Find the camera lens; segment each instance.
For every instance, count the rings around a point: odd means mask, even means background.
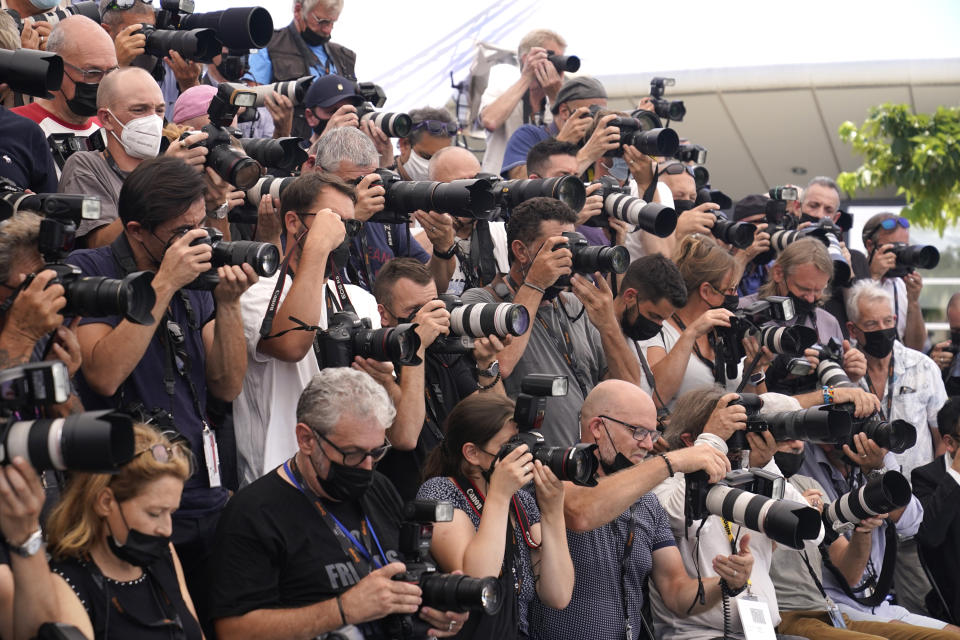
[[[188,29],[198,29],[202,28],[215,30],[217,39],[225,46],[232,49],[257,49],[266,47],[273,35],[273,22],[269,11],[262,7],[237,7],[220,11],[184,15],[181,22],[182,27]]]
[[[878,477],[873,478],[861,487],[843,495],[827,506],[823,513],[823,519],[827,524],[850,523],[856,524],[863,520],[907,505],[911,497],[910,483],[899,471],[891,470]]]
[[[916,428],[906,421],[897,419],[890,422],[885,421],[876,414],[866,420],[861,429],[869,438],[875,441],[878,446],[885,448],[895,453],[902,453],[916,444]]]
[[[365,111],[360,117],[360,121],[370,121],[374,127],[379,129],[389,137],[407,137],[412,129],[412,119],[407,113],[389,113],[385,112]]]
[[[636,131],[622,143],[631,145],[646,155],[659,156],[673,156],[679,148],[679,137],[675,130],[668,128],[662,128],[646,131]]]
[[[263,166],[279,169],[283,171],[294,171],[308,159],[308,154],[299,145],[301,138],[289,137],[279,139],[259,138],[244,138],[240,139],[244,152]]]
[[[4,456],[0,464],[7,464],[17,456],[22,456],[37,470],[66,470],[110,473],[133,458],[134,449],[133,423],[130,417],[112,410],[79,413],[62,419],[42,419],[12,423],[6,433],[2,448]]]
[[[274,202],[281,200],[283,191],[297,178],[289,177],[285,177],[281,178],[272,176],[265,176],[257,180],[255,184],[246,191],[247,203],[257,208],[263,195],[270,195]]]
[[[713,236],[739,249],[745,249],[752,244],[757,227],[753,223],[733,222],[718,214],[715,223],[711,230]]]
[[[433,211],[448,213],[454,216],[489,220],[497,210],[495,191],[488,179],[477,179],[455,180],[449,183],[425,181],[413,181],[385,180],[385,210],[396,213],[411,213],[418,210]]]
[[[707,493],[706,506],[709,513],[717,515],[753,530],[763,533],[773,540],[794,549],[803,549],[804,540],[813,540],[819,536],[821,523],[820,514],[814,509],[790,500],[777,500],[719,484],[711,486]]]
[[[540,445],[531,448],[535,459],[540,461],[543,465],[548,467],[559,479],[573,482],[578,485],[585,486],[591,485],[599,463],[594,453],[595,445],[579,444],[570,447],[548,447]]]
[[[241,190],[247,190],[254,186],[261,177],[261,165],[240,150],[226,144],[218,144],[209,149],[206,164],[212,168],[223,179]]]
[[[251,241],[232,241],[230,242],[218,242],[213,247],[213,254],[211,260],[213,267],[250,264],[259,277],[270,277],[275,274],[279,267],[280,257],[278,248],[274,244]]]
[[[839,411],[824,407],[813,407],[806,410],[765,414],[761,417],[768,426],[771,433],[777,441],[798,440],[805,440],[813,443],[834,444],[845,442],[849,439],[852,425],[850,414],[845,411]]]
[[[153,272],[137,272],[127,276],[122,280],[98,276],[82,277],[60,273],[60,283],[64,286],[67,305],[62,311],[65,315],[95,317],[102,317],[119,315],[137,324],[146,325],[153,324],[152,310],[156,300],[156,294],[152,286]]]
[[[765,327],[760,330],[758,338],[760,345],[766,347],[776,354],[800,354],[807,348],[817,342],[817,332],[812,328],[800,325],[795,325],[788,327]]]
[[[496,335],[501,338],[511,335],[518,336],[522,335],[527,331],[530,322],[529,313],[523,305],[506,303],[479,303],[460,305],[450,310],[450,330],[453,335],[481,338],[490,335]]]
[[[604,198],[604,210],[607,215],[631,224],[664,239],[673,233],[677,225],[678,215],[674,209],[658,203],[647,203],[641,199],[630,195],[618,193],[611,193]]]
[[[9,87],[11,91],[38,97],[52,97],[51,92],[60,88],[64,71],[64,65],[61,57],[52,53],[23,49],[15,51],[0,49],[0,77]]]
[[[821,360],[817,366],[817,374],[819,383],[823,386],[844,387],[850,387],[855,386],[840,365],[830,360]]]
[[[501,181],[495,185],[506,208],[511,209],[525,201],[537,197],[548,197],[558,199],[576,212],[580,211],[584,206],[586,198],[585,188],[580,180],[574,176],[560,176],[546,179],[522,179]]]
[[[144,46],[146,53],[158,57],[164,57],[168,55],[170,50],[174,50],[185,59],[200,62],[212,62],[213,57],[222,54],[222,46],[213,29],[196,29],[183,31],[166,29],[158,29],[150,25],[143,25],[142,32],[146,37],[146,42]]]
[[[394,328],[368,329],[359,329],[353,336],[354,353],[361,357],[370,358],[383,362],[394,362],[405,365],[414,364],[418,361],[417,352],[420,347],[420,340],[412,324],[401,324]]]
[[[458,574],[425,574],[420,581],[423,605],[443,611],[481,611],[488,615],[496,615],[502,604],[502,587],[494,577],[476,578]]]
[[[897,266],[909,268],[931,269],[936,268],[939,263],[940,255],[939,251],[935,246],[927,245],[901,245],[895,247],[893,250],[897,258]]]
[[[578,247],[574,250],[572,271],[576,272],[591,274],[598,271],[605,273],[611,272],[619,274],[626,272],[629,265],[629,251],[623,246],[608,247],[602,246],[587,246],[585,247]]]

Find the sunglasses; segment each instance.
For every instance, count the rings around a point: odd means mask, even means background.
[[[443,121],[433,120],[423,120],[412,127],[411,132],[419,130],[426,130],[430,135],[437,136],[445,135],[453,138],[457,134],[458,126],[456,123],[448,123]]]
[[[665,174],[672,175],[679,175],[683,173],[687,173],[692,177],[696,178],[694,174],[693,168],[681,163],[672,163],[664,167],[658,172],[658,176],[661,176]]]
[[[892,231],[899,226],[905,229],[910,229],[910,222],[905,217],[893,217],[881,221],[877,227],[871,232],[870,236],[872,237],[882,229],[886,231]]]
[[[101,15],[112,10],[126,10],[131,8],[139,2],[152,7],[152,0],[111,0],[106,6],[101,9]]]

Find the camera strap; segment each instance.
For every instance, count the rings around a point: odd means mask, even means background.
[[[722,362],[718,365],[704,356],[701,351],[696,341],[694,341],[693,348],[693,352],[696,357],[714,373],[715,381],[725,385],[725,379],[718,379],[718,376],[723,378]],[[675,312],[671,318],[677,325],[681,333],[687,329],[685,324]],[[708,341],[712,348],[714,345],[713,332],[708,334]]]
[[[571,327],[569,322],[564,323],[561,317],[566,317],[565,309],[559,308],[555,299],[553,307],[557,320],[557,328],[555,333],[538,312],[536,319],[562,355],[566,364],[573,374],[583,396],[587,396],[590,385],[584,381],[582,372],[575,362],[575,354],[571,336]]]
[[[130,174],[130,172],[126,172],[121,170],[113,158],[108,149],[105,149],[101,152],[109,167],[117,176],[121,181],[125,181]]]
[[[368,290],[373,291],[374,275],[369,255],[369,247],[366,236],[365,230],[361,230],[358,236],[359,249],[364,270],[362,274],[357,270],[358,283],[361,287],[365,283]],[[366,222],[363,224],[376,224],[374,223]],[[351,245],[352,248],[356,245]]]
[[[449,477],[455,486],[468,501],[478,518],[482,517],[482,512],[485,500],[483,493],[470,478],[458,477]],[[521,504],[515,493],[511,498],[511,502],[516,521],[517,528],[521,531],[523,539],[528,548],[535,550],[540,548],[541,544],[535,541],[530,530],[529,516]]]
[[[324,506],[320,497],[316,495],[304,481],[294,458],[291,458],[283,463],[284,471],[297,488],[313,505],[338,542],[345,555],[349,557],[356,567],[359,576],[366,576],[373,568],[380,569],[387,561],[387,557],[362,505],[359,505],[362,517],[359,531],[362,542]],[[382,562],[373,554],[374,548],[379,551]]]
[[[629,523],[623,552],[619,566],[619,581],[621,605],[623,610],[625,638],[628,640],[632,640],[632,626],[629,613],[626,580],[626,573],[635,537],[636,522],[635,524],[636,504],[630,506],[629,511]]]
[[[842,615],[839,615],[839,610],[836,609],[836,605],[826,592],[820,580],[817,576],[809,560],[806,548],[797,551],[803,560],[814,583],[824,599],[829,614],[834,627],[846,629],[847,628],[843,620]]]
[[[659,405],[657,408],[657,418],[658,422],[662,427],[663,421],[671,414],[666,404],[662,399],[657,389],[654,377],[652,371],[642,350],[637,342],[633,340],[633,344],[643,371],[644,376],[651,389],[653,395]]]
[[[893,583],[897,552],[897,544],[896,525],[888,519],[885,523],[885,547],[881,570],[878,576],[871,576],[862,584],[851,588],[842,573],[831,561],[826,545],[821,545],[820,550],[824,566],[830,571],[845,594],[850,598],[861,605],[872,608],[880,605],[886,598]],[[873,587],[872,595],[861,597],[855,594],[859,592],[865,592],[869,587]]]

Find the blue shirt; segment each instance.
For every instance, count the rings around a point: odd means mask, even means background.
[[[273,77],[272,64],[267,47],[257,51],[249,57],[249,72],[259,84],[266,84],[276,81]],[[338,70],[323,45],[311,46],[305,44],[316,56],[319,61],[320,65],[310,67],[308,74],[318,77],[329,74],[337,74]]]
[[[415,258],[425,265],[429,262],[430,256],[417,241],[410,236],[407,224],[387,224],[375,222],[367,222],[363,224],[362,236],[358,235],[352,241],[351,253],[347,270],[347,276],[350,282],[372,292],[372,282],[367,281],[368,270],[373,279],[385,263],[395,257],[408,257]],[[390,227],[393,242],[388,242],[386,227]],[[363,258],[365,244],[366,260]]]

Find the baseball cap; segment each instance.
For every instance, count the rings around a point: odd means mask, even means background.
[[[760,214],[764,214],[766,210],[766,205],[770,198],[763,194],[751,194],[736,202],[733,209],[733,221],[741,221],[748,217]]]
[[[178,98],[175,104],[173,113],[172,122],[176,124],[181,124],[186,121],[199,116],[206,114],[213,98],[216,94],[218,90],[213,86],[201,84],[190,88],[183,92]]]
[[[580,76],[566,81],[559,91],[551,109],[553,113],[557,113],[559,109],[560,104],[574,100],[595,99],[605,99],[608,97],[604,87],[599,81],[594,78],[585,76]]]
[[[343,100],[349,100],[352,105],[358,106],[363,102],[363,98],[357,94],[355,83],[337,75],[329,74],[318,78],[312,83],[306,94],[304,101],[304,106],[310,108],[316,107],[327,108]]]
[[[542,128],[531,125],[523,125],[514,132],[508,141],[504,153],[503,161],[500,172],[501,176],[506,177],[509,171],[526,163],[529,150],[537,143],[550,137]]]

